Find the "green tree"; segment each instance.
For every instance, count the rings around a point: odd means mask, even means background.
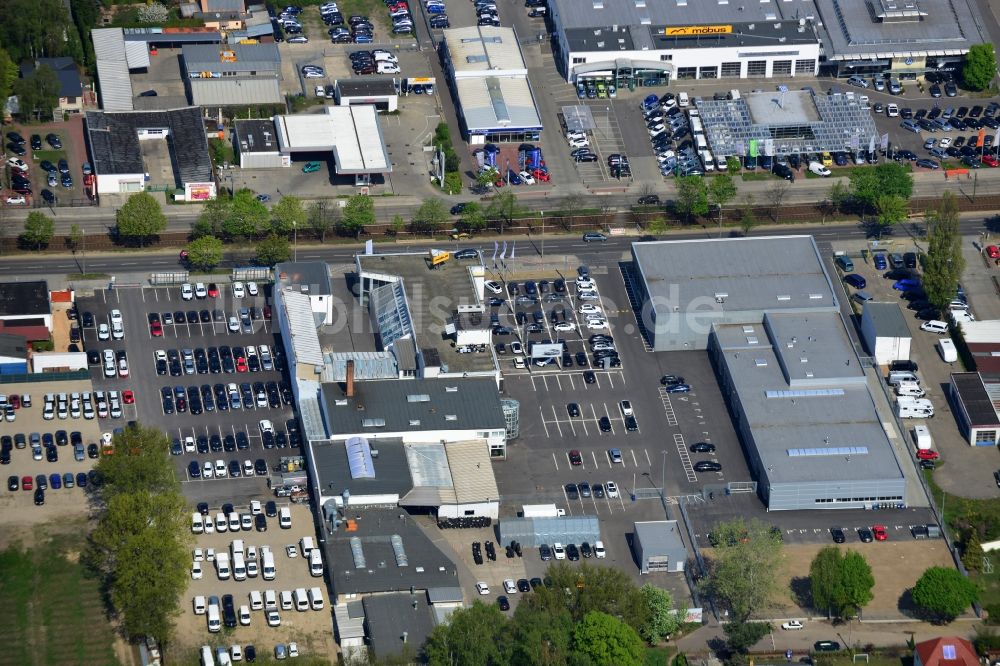
[[[339,209],[328,205],[326,201],[321,200],[316,202],[309,207],[307,222],[309,226],[315,235],[321,242],[325,242],[326,235],[335,228],[339,217]]]
[[[872,590],[875,582],[871,567],[863,555],[856,551],[850,550],[844,556],[841,567],[842,577],[843,601],[841,609],[841,616],[844,617],[854,613],[859,613],[874,597]]]
[[[686,222],[690,223],[694,215],[703,216],[708,214],[709,208],[707,189],[703,178],[699,176],[682,176],[675,179],[676,191],[676,198],[674,202],[675,211],[685,218]]]
[[[393,216],[391,223],[392,234],[397,238],[405,229],[405,221],[401,215],[397,214]]]
[[[961,247],[962,239],[960,233],[958,205],[954,194],[946,190],[942,194],[938,207],[928,215],[927,249],[920,257],[924,274],[922,283],[928,299],[934,305],[943,310],[956,294],[959,281],[966,264]]]
[[[951,622],[979,598],[979,590],[975,583],[955,569],[943,567],[931,567],[926,570],[912,589],[912,600],[930,619],[940,622]]]
[[[740,622],[730,621],[723,626],[723,630],[726,637],[726,643],[730,650],[739,654],[746,654],[752,647],[769,633],[771,629],[770,624],[765,622]]]
[[[79,37],[71,22],[66,7],[61,0],[1,0],[0,5],[0,14],[4,19],[0,24],[0,43],[4,44],[14,62],[22,62],[40,57],[69,56],[79,63],[83,60]]]
[[[708,577],[703,582],[705,589],[719,602],[729,609],[731,622],[746,623],[757,613],[766,608],[777,591],[777,581],[784,561],[780,533],[774,533],[769,525],[757,519],[746,522],[742,518],[717,524],[713,530],[713,542],[717,544]]]
[[[291,234],[295,229],[304,227],[307,217],[307,213],[300,198],[286,194],[272,207],[271,212],[272,231],[279,234]]]
[[[188,262],[193,268],[203,270],[211,270],[221,263],[223,256],[223,244],[221,240],[213,236],[201,236],[193,240],[187,245],[186,249],[188,253]]]
[[[13,85],[13,91],[18,97],[18,102],[21,116],[26,119],[34,117],[48,119],[53,118],[53,110],[58,106],[60,86],[56,73],[47,65],[42,65],[34,70],[31,75],[15,81]]]
[[[843,603],[844,595],[842,587],[842,573],[843,555],[839,548],[832,546],[827,546],[820,550],[814,558],[810,566],[810,584],[813,606],[817,609],[826,611],[829,617],[838,613]]]
[[[511,647],[510,664],[520,666],[561,666],[567,663],[572,650],[571,642],[573,630],[573,622],[569,612],[564,609],[540,609],[527,604],[519,604],[509,628],[509,632]]]
[[[660,235],[666,233],[668,227],[666,218],[662,215],[658,215],[649,221],[646,227],[646,231],[650,234],[655,235]]]
[[[74,254],[82,245],[84,238],[84,233],[81,227],[77,224],[72,224],[70,228],[69,233],[66,240],[69,247]]]
[[[740,220],[740,226],[743,232],[744,236],[748,236],[751,231],[758,223],[754,210],[754,198],[752,193],[748,193],[745,197],[744,205],[742,206]]]
[[[273,266],[278,263],[288,261],[292,253],[292,249],[287,239],[276,234],[272,234],[257,244],[255,251],[256,260],[258,264],[266,266]]]
[[[135,494],[145,490],[154,494],[175,488],[176,479],[172,465],[164,465],[163,460],[168,456],[170,443],[166,437],[158,429],[139,426],[130,426],[114,436],[113,442],[115,454],[102,457],[97,467],[103,478],[103,497],[107,499],[119,494]]]
[[[221,236],[225,231],[225,224],[231,213],[232,200],[226,196],[219,195],[214,199],[207,201],[204,205],[198,219],[192,226],[192,236],[196,238],[203,236]]]
[[[511,225],[515,216],[522,212],[516,196],[508,187],[500,189],[492,196],[487,207],[485,215],[489,219],[499,222],[499,231],[502,233],[505,227]]]
[[[167,219],[159,203],[153,196],[146,192],[139,192],[129,196],[126,202],[117,210],[117,232],[119,237],[132,241],[138,240],[141,248],[149,237],[154,236],[164,230],[167,225]]]
[[[474,233],[480,231],[485,228],[487,223],[483,207],[477,202],[467,202],[459,217],[459,226],[470,233]]]
[[[0,48],[0,100],[7,100],[13,92],[13,87],[18,78],[18,68],[5,49]]]
[[[359,194],[350,197],[344,209],[338,229],[345,235],[352,235],[357,239],[366,227],[374,224],[375,217],[373,200],[368,196]]]
[[[962,71],[962,78],[965,86],[971,90],[978,91],[984,90],[989,87],[997,71],[997,60],[993,44],[989,43],[973,44],[967,53]]]
[[[723,208],[737,196],[737,189],[734,178],[729,173],[714,176],[707,187],[708,197],[712,204],[718,209],[720,226],[722,220]]]
[[[448,624],[437,625],[428,638],[424,649],[429,666],[451,666],[463,664],[489,666],[499,666],[509,663],[505,653],[507,649],[503,636],[508,620],[495,604],[486,605],[477,600],[470,608],[456,610],[450,615]]]
[[[635,630],[627,624],[609,614],[595,610],[587,613],[575,627],[573,638],[573,645],[577,651],[586,655],[594,666],[639,666],[644,663],[644,646],[641,638]]]
[[[899,195],[885,194],[877,197],[874,202],[874,207],[876,215],[876,222],[881,227],[889,227],[907,218],[908,212],[907,201]]]
[[[482,190],[492,188],[499,176],[499,174],[494,170],[482,170],[476,177],[477,186]]]
[[[962,561],[964,566],[970,571],[974,571],[978,572],[982,567],[984,554],[978,533],[975,529],[969,531],[962,549]]]
[[[52,240],[54,233],[54,220],[39,211],[32,211],[27,216],[24,225],[24,230],[21,236],[21,241],[26,245],[33,246],[37,250],[47,245]]]
[[[267,227],[271,216],[270,212],[264,204],[256,199],[252,191],[244,189],[235,193],[229,206],[228,214],[223,222],[222,231],[231,239],[251,239]]]
[[[574,621],[579,622],[589,611],[602,611],[619,618],[638,631],[647,621],[649,612],[645,598],[627,575],[619,569],[601,566],[592,566],[586,563],[579,566],[569,566],[560,561],[549,567],[548,574],[554,585],[545,589],[544,602],[556,608],[564,608],[570,612]]]
[[[739,158],[735,157],[728,157],[726,163],[726,169],[727,173],[731,176],[737,175],[740,171],[742,167],[741,163]]]
[[[681,626],[680,614],[675,610],[673,600],[669,592],[657,586],[648,583],[639,588],[648,609],[648,616],[646,621],[639,630],[640,635],[650,644],[656,644],[666,639]]]
[[[912,195],[913,187],[913,176],[902,164],[894,162],[887,162],[871,168],[855,169],[849,174],[850,188],[850,196],[861,205],[864,212],[874,207],[877,199],[882,196],[900,196],[904,201],[908,201]]]
[[[411,221],[411,227],[414,232],[421,233],[432,234],[450,220],[450,214],[443,200],[437,197],[428,197],[423,200],[421,204],[413,214]]]

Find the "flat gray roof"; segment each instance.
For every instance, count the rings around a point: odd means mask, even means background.
[[[257,153],[277,154],[280,152],[273,121],[269,119],[250,119],[246,120],[235,120],[234,124],[235,140],[238,145],[239,152],[244,154]]]
[[[378,456],[371,461],[375,476],[371,478],[352,478],[345,441],[311,441],[313,463],[319,483],[326,495],[339,495],[345,490],[349,490],[352,496],[382,495],[387,494],[403,496],[412,489],[413,484],[402,440],[395,438],[388,438],[383,440],[373,441],[370,447],[378,450]]]
[[[356,259],[362,277],[373,277],[376,281],[385,282],[402,279],[411,321],[426,367],[439,362],[451,372],[488,372],[495,369],[492,356],[489,352],[459,354],[452,344],[453,338],[445,336],[445,328],[460,305],[476,305],[481,303],[468,269],[470,265],[477,264],[478,260],[463,260],[453,259],[431,270],[426,252],[414,253],[357,255]]]
[[[672,312],[687,313],[696,310],[719,317],[728,313],[742,311],[837,309],[837,300],[812,236],[780,236],[776,237],[663,241],[633,243],[632,252],[659,318]]]
[[[810,23],[801,32],[797,21],[791,20],[765,21],[762,17],[758,22],[742,22],[732,25],[732,32],[708,35],[670,35],[670,27],[680,25],[666,23],[649,25],[626,23],[611,24],[593,23],[587,27],[575,27],[564,30],[570,48],[576,51],[597,51],[674,50],[704,48],[771,46],[778,40],[784,46],[789,46],[818,43],[818,36]]]
[[[912,337],[904,318],[899,304],[894,302],[888,303],[869,301],[864,305],[864,314],[870,317],[874,325],[876,336],[881,337],[906,338]]]
[[[658,553],[673,553],[679,551],[687,551],[676,520],[662,520],[660,521],[643,521],[634,523],[634,533],[636,538],[641,544],[643,554],[647,556]]]
[[[768,313],[762,325],[753,325],[757,343],[747,344],[744,324],[728,324],[715,327],[724,365],[752,433],[756,451],[769,483],[826,482],[897,479],[903,475],[876,409],[864,374],[839,312],[802,314]]]
[[[864,0],[810,0],[810,10],[814,4],[823,23],[824,43],[829,60],[843,60],[902,57],[922,57],[930,55],[957,55],[965,53],[972,44],[980,43],[984,40],[976,28],[982,21],[973,4],[967,0],[906,0],[905,6],[914,5],[920,16],[918,20],[909,19],[883,21],[878,16],[882,8]],[[904,6],[904,0],[897,0],[897,5]]]
[[[191,74],[203,72],[218,73],[226,72],[254,76],[280,76],[281,58],[276,44],[189,44],[182,47],[182,53],[185,69]]]
[[[416,650],[415,646],[422,646],[434,628],[434,620],[426,594],[411,594],[407,592],[368,596],[362,599],[371,647],[380,660],[399,654],[406,650],[412,655]]]
[[[357,530],[349,532],[342,528],[326,536],[326,560],[330,571],[335,595],[409,591],[411,586],[419,590],[460,585],[455,566],[423,531],[414,519],[398,508],[370,508],[348,507],[343,513],[343,518],[356,520]],[[391,542],[393,535],[399,536],[407,559],[407,566],[399,566]],[[364,567],[358,568],[350,542],[355,538],[360,541],[360,551],[364,559]]]
[[[301,291],[310,295],[332,295],[331,281],[328,266],[325,262],[285,262],[275,265],[275,275],[278,281],[286,285],[295,286],[306,286],[307,290]]]
[[[328,420],[329,435],[334,437],[356,435],[377,437],[380,433],[504,429],[505,422],[496,383],[493,378],[439,378],[406,380],[377,380],[355,383],[354,397],[347,397],[341,384],[322,383],[322,393]]]
[[[395,96],[398,94],[395,81],[392,79],[380,78],[360,78],[358,79],[337,79],[336,86],[339,94],[344,97],[364,97]]]
[[[723,4],[716,1],[700,0],[687,0],[683,3],[672,0],[551,0],[550,5],[553,11],[559,15],[562,25],[567,28],[588,28],[598,26],[626,25],[687,26],[763,22],[772,16],[771,22],[793,19],[806,8],[810,12],[813,7],[811,0],[792,2],[780,2],[768,0],[755,2],[730,2]]]

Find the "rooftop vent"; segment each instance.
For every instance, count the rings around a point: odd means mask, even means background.
[[[635,7],[639,8],[643,8],[646,7],[646,0],[634,0],[635,2]]]
[[[354,560],[355,569],[366,569],[366,561],[363,552],[361,539],[357,537],[352,537],[350,540],[350,545],[352,552],[352,556]]]
[[[751,325],[742,325],[742,330],[744,334],[749,334],[754,332],[754,327]]]
[[[755,345],[759,343],[759,341],[757,337],[753,336],[749,336],[745,339],[747,339],[747,343],[751,345]]]
[[[346,399],[336,399],[335,401],[335,405],[338,406],[347,406],[348,404],[348,400]]]
[[[807,363],[808,363],[808,357],[800,357],[800,363],[804,364]]]
[[[791,299],[790,295],[778,295],[777,298],[778,301],[790,301]]]
[[[824,295],[816,293],[812,293],[807,297],[811,300],[822,300]]]
[[[414,403],[429,402],[430,398],[429,394],[407,394],[407,403]]]
[[[728,298],[728,293],[724,292],[716,292],[714,296],[716,303],[724,303],[726,298]]]
[[[386,424],[384,418],[367,418],[362,420],[362,427],[367,428],[384,428]]]
[[[445,420],[448,421],[457,421],[458,419],[457,415],[453,414],[449,414],[445,415]]]
[[[409,426],[414,427],[420,426],[421,422],[419,419],[410,419],[409,422]]]
[[[758,367],[766,367],[767,365],[767,360],[763,358],[759,358],[755,359],[755,366]]]
[[[455,393],[459,391],[458,386],[446,386],[445,391],[448,393]]]
[[[604,7],[603,0],[593,0],[593,9],[603,9]]]
[[[805,373],[805,377],[808,378],[812,378],[814,377],[814,373],[811,371],[806,371]]]
[[[687,0],[676,0],[676,3],[678,7],[684,7],[688,5]]]
[[[641,17],[640,20],[640,24],[643,25],[650,25],[651,23],[651,18],[649,17]],[[619,42],[623,42],[625,40],[619,40]]]

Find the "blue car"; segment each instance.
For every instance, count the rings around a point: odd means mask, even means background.
[[[189,463],[188,470],[189,476],[194,479],[201,477],[201,470],[198,461],[192,461]]]
[[[82,488],[86,488],[88,481],[87,474],[83,472],[76,473],[76,483],[77,487]]]
[[[643,111],[647,111],[656,107],[659,106],[659,98],[656,94],[652,94],[643,99],[642,107]]]
[[[518,174],[512,170],[508,170],[508,182],[512,185],[520,185],[524,183]]]
[[[52,473],[49,478],[49,483],[50,487],[54,490],[58,490],[62,487],[62,483],[61,476],[56,473]]]
[[[882,253],[876,253],[873,258],[875,270],[887,270],[887,262],[886,255]]]
[[[664,387],[664,391],[668,393],[685,393],[690,392],[691,388],[689,384],[675,384]]]
[[[904,291],[909,291],[919,289],[921,285],[919,280],[915,279],[902,279],[895,282],[892,286],[893,290]]]
[[[844,282],[857,289],[864,289],[866,285],[866,280],[861,276],[857,274],[851,274],[844,276]]]

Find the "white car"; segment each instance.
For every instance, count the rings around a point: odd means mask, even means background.
[[[290,544],[286,546],[286,555],[290,558],[294,558],[298,557],[298,553],[297,548],[294,544]]]
[[[123,316],[120,310],[116,309],[112,309],[109,314],[109,317],[112,324],[116,323],[121,324],[123,323]]]
[[[619,497],[619,492],[616,483],[613,481],[607,481],[605,485],[605,489],[606,493],[609,498],[615,498]]]
[[[255,469],[252,461],[247,459],[243,463],[243,477],[253,477],[255,474]],[[254,510],[254,502],[257,506],[257,511],[254,513],[260,513],[260,500],[253,500],[251,503],[251,507],[252,513]]]
[[[939,143],[939,148],[945,149],[952,145],[952,137],[942,137]]]
[[[118,361],[118,375],[123,378],[129,377],[129,369],[128,365],[127,360],[123,358]]]
[[[832,173],[830,169],[824,166],[822,163],[813,161],[814,162],[810,162],[808,167],[809,171],[817,175],[824,177],[829,177]]]
[[[515,341],[515,342],[510,343],[509,347],[512,354],[517,355],[523,355],[523,345],[519,342]]]
[[[27,172],[29,169],[29,165],[22,160],[16,157],[12,157],[7,160],[7,165],[12,169],[18,170],[22,172]]]
[[[200,562],[204,561],[204,553],[202,548],[195,548],[193,551],[193,562]]]
[[[518,175],[525,184],[534,185],[535,181],[534,177],[527,171],[521,171]]]
[[[576,327],[574,323],[568,322],[560,322],[553,327],[554,331],[562,332],[573,331]]]
[[[578,290],[587,289],[592,289],[596,287],[596,284],[592,278],[579,277],[576,281],[576,286]]]
[[[373,58],[376,62],[383,61],[393,63],[398,63],[398,57],[385,50],[379,50],[377,49],[372,51]]]
[[[208,293],[205,284],[200,282],[196,284],[194,289],[195,293],[195,298],[202,299],[206,298]]]
[[[513,364],[515,369],[525,369],[526,367],[525,361],[523,357],[517,357],[513,359]]]
[[[494,294],[498,295],[503,293],[502,285],[498,282],[490,280],[485,282],[485,288]]]
[[[606,558],[606,551],[604,545],[602,541],[599,540],[594,543],[593,548],[596,558],[601,559]]]
[[[803,629],[804,627],[803,623],[797,620],[791,620],[780,625],[783,630],[794,630]]]
[[[577,295],[579,299],[584,300],[597,300],[600,298],[598,292],[591,290],[582,290]]]
[[[243,282],[233,282],[232,286],[234,297],[239,298],[243,298],[245,295],[245,290]]]
[[[894,103],[889,103],[886,108],[886,112],[888,117],[899,117],[899,109],[898,105]]]
[[[606,320],[602,319],[591,319],[587,321],[587,328],[591,330],[600,330],[607,329],[608,327]]]
[[[265,419],[259,421],[259,427],[262,433],[268,432],[273,434],[274,430],[273,426],[272,421]]]
[[[311,79],[325,78],[325,72],[322,68],[315,66],[307,66],[302,69],[303,78]]]
[[[591,304],[584,304],[579,307],[579,312],[586,315],[589,314],[595,314],[600,315],[604,313],[601,308],[595,305]]]
[[[214,478],[214,467],[211,461],[205,461],[202,470],[202,476],[206,479]],[[217,518],[216,523],[217,529],[219,526],[219,518],[222,518],[222,528],[218,531],[226,531],[228,528],[228,524],[225,520],[225,515],[220,513]]]
[[[203,573],[202,566],[201,562],[195,561],[192,565],[191,572],[191,576],[192,580],[199,580],[203,578]]]
[[[257,283],[253,281],[249,281],[246,286],[247,287],[247,291],[250,296],[257,296],[259,293],[259,291]]]
[[[326,97],[324,85],[315,85],[315,96],[319,98],[324,98]]]
[[[98,325],[98,330],[97,332],[99,340],[110,340],[110,329],[107,323],[102,323]]]
[[[233,333],[239,332],[240,328],[239,320],[234,316],[230,316],[228,320],[228,330]]]
[[[590,145],[588,140],[585,138],[577,138],[568,140],[569,147],[574,148],[578,148],[587,147]]]
[[[226,462],[220,459],[215,461],[215,476],[218,478],[224,478],[228,476]]]
[[[181,287],[181,294],[182,300],[188,301],[194,299],[194,291],[192,285],[188,283],[184,283]]]
[[[484,596],[490,594],[490,589],[487,583],[481,581],[476,583],[476,589],[479,594]]]
[[[275,627],[280,626],[281,622],[279,613],[275,610],[266,611],[267,622],[269,627]]]
[[[566,134],[566,139],[569,141],[576,139],[586,139],[586,133],[579,131],[573,131]]]
[[[563,560],[566,558],[566,554],[564,546],[560,543],[557,542],[553,544],[553,553],[556,560]]]
[[[511,594],[516,594],[518,590],[515,581],[512,579],[505,579],[503,582],[503,586],[506,593]]]
[[[196,445],[195,440],[193,436],[186,436],[183,443],[184,445],[184,451],[187,453],[193,453],[196,449]]]
[[[6,199],[6,203],[9,205],[23,205],[27,203],[27,201],[24,195],[18,194],[10,194]]]

